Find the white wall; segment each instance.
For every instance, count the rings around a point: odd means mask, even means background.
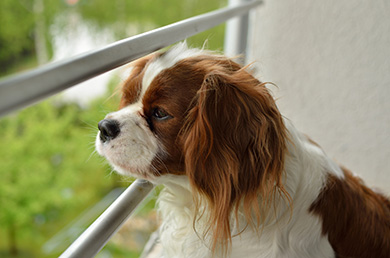
[[[390,13],[390,1],[384,0],[371,1],[367,0],[265,0],[264,4],[258,8],[254,16],[254,25],[249,46],[251,50],[249,57],[250,61],[257,61],[258,74],[261,80],[275,82],[279,88],[270,87],[276,97],[279,108],[286,117],[293,121],[297,128],[309,135],[324,148],[328,155],[344,165],[363,178],[368,185],[378,187],[390,194]]]

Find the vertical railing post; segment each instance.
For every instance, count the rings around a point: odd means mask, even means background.
[[[247,59],[246,54],[247,56],[247,48],[249,32],[250,20],[250,13],[245,14],[234,18],[227,22],[225,33],[224,51],[227,56],[233,57],[240,56],[239,60],[242,64],[246,64]],[[248,0],[229,0],[228,2],[229,6],[234,6],[250,1]]]

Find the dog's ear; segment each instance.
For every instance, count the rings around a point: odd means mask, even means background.
[[[196,203],[198,208],[202,205],[200,200],[208,200],[204,204],[208,209],[201,214],[210,216],[209,221],[210,228],[205,231],[212,233],[212,251],[220,244],[227,247],[231,241],[230,215],[235,212],[237,220],[238,206],[243,207],[247,223],[253,226],[258,225],[263,219],[260,213],[269,203],[276,190],[283,189],[281,178],[286,148],[286,130],[281,116],[272,97],[265,86],[244,69],[229,71],[225,68],[218,70],[214,70],[206,76],[200,89],[197,94],[194,107],[190,110],[184,135],[184,147],[186,171],[193,189],[199,194]],[[253,213],[255,218],[253,222]]]

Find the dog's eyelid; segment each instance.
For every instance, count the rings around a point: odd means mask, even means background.
[[[152,117],[158,121],[161,121],[166,120],[172,118],[174,118],[164,109],[159,107],[155,107],[152,112]]]

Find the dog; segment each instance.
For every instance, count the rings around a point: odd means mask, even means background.
[[[248,67],[242,67],[233,60],[206,50],[190,48],[184,43],[179,43],[167,51],[151,54],[132,63],[130,75],[123,85],[119,111],[108,114],[98,125],[99,129],[96,141],[96,148],[99,154],[107,159],[114,169],[121,174],[145,179],[165,186],[157,201],[161,222],[159,237],[163,251],[160,257],[297,257],[390,257],[390,201],[385,196],[370,189],[356,176],[330,159],[321,147],[304,134],[297,131],[289,120],[282,117],[267,87],[252,75]]]

